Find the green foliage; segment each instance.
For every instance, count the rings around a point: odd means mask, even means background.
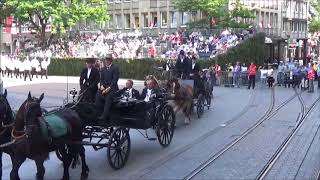
[[[6,17],[10,16],[13,12],[14,9],[10,6],[8,5],[7,0],[0,0],[0,24],[4,24],[5,21],[4,21]]]
[[[219,64],[223,67],[225,67],[225,64],[232,63],[239,61],[243,63],[249,64],[253,62],[258,65],[262,65],[265,57],[265,47],[264,40],[265,36],[263,34],[259,34],[246,41],[242,44],[229,50],[227,53],[219,56],[214,59],[208,60],[199,60],[201,68],[206,68],[210,66],[215,63]],[[119,65],[121,78],[126,78],[133,79],[142,80],[146,75],[155,74],[153,67],[156,66],[161,66],[164,60],[162,59],[158,60],[150,59],[138,59],[132,60],[120,59],[116,59],[113,63]],[[70,76],[79,76],[81,71],[85,65],[85,61],[81,59],[53,59],[50,64],[48,68],[49,75]]]
[[[29,25],[29,28],[36,31],[39,34],[43,44],[46,45],[47,40],[45,36],[45,31],[46,27],[50,24],[52,25],[53,33],[61,34],[66,32],[69,28],[77,24],[79,21],[90,20],[98,22],[106,22],[109,18],[107,14],[107,7],[104,0],[85,0],[87,1],[79,0],[66,1],[62,0],[7,0],[7,4],[15,10],[13,14],[19,21],[21,23]],[[38,19],[40,24],[35,21],[34,16]]]
[[[316,32],[320,31],[320,20],[312,19],[309,25],[309,31],[312,32]]]
[[[194,28],[206,28],[208,27],[213,28],[212,22],[213,18],[216,22],[216,27],[225,28],[225,27],[236,28],[247,28],[252,24],[243,23],[240,19],[248,19],[255,18],[253,11],[243,6],[240,2],[240,0],[237,0],[236,3],[232,4],[235,7],[229,12],[228,5],[228,0],[174,0],[174,4],[177,9],[183,12],[189,12],[194,13],[200,11],[205,15],[206,19],[202,19],[198,21],[189,23],[189,27]]]

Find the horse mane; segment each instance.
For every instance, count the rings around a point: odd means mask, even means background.
[[[21,131],[24,129],[25,122],[24,121],[24,116],[23,118],[24,114],[23,109],[28,101],[29,100],[25,100],[19,108],[16,115],[16,120],[14,125],[16,130]]]
[[[11,107],[7,99],[8,98],[4,98],[6,105],[8,108],[7,107],[6,117],[8,117],[10,121],[9,123],[12,123],[14,121],[13,112]]]

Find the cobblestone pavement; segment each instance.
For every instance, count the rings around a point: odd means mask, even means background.
[[[254,90],[216,87],[214,91],[214,106],[209,110],[205,110],[204,116],[200,119],[193,116],[190,126],[185,126],[181,115],[177,115],[177,126],[172,143],[168,148],[162,148],[157,141],[149,141],[145,139],[136,131],[130,131],[132,145],[131,152],[128,162],[124,168],[117,171],[112,170],[107,161],[106,149],[95,152],[91,147],[86,147],[87,162],[90,168],[89,179],[182,179],[210,158],[239,138],[268,111],[269,106],[272,102],[272,91],[267,88],[258,88]],[[283,107],[271,117],[262,123],[254,130],[233,146],[206,168],[194,177],[194,179],[254,179],[262,169],[288,134],[294,128],[301,109],[301,105],[295,91],[281,87],[276,87],[274,92],[275,98],[273,112],[287,100],[291,99],[289,103]],[[267,175],[266,179],[315,179],[320,169],[320,151],[319,146],[320,142],[319,121],[320,115],[317,107],[310,114],[290,143]],[[9,101],[16,110],[25,98],[29,89],[36,97],[45,92],[42,106],[54,106],[61,105],[67,94],[66,84],[62,82],[56,83],[38,83],[21,86],[17,85],[7,86],[9,95]],[[46,171],[46,179],[59,179],[62,175],[62,164],[52,153],[50,159],[45,163]],[[28,161],[21,166],[20,175],[22,179],[34,179],[35,171],[34,162]],[[307,109],[320,94],[317,90],[317,92],[310,94],[304,91],[301,95]],[[2,158],[4,163],[3,172],[3,179],[8,179],[11,166],[10,159],[6,155]],[[79,179],[81,168],[71,169],[71,179]],[[76,79],[69,84],[69,89],[78,87]],[[137,80],[136,88],[141,90],[142,84]]]

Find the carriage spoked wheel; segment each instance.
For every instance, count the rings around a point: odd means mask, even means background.
[[[201,118],[204,112],[204,97],[201,93],[198,97],[197,103],[196,105],[198,118]]]
[[[111,167],[115,170],[117,170],[123,168],[127,161],[129,157],[131,145],[129,130],[125,128],[120,127],[113,131],[110,137],[108,145],[108,149],[107,154],[109,163]]]
[[[172,107],[168,105],[165,105],[160,112],[158,118],[158,123],[156,128],[156,132],[158,139],[159,142],[161,146],[166,147],[171,143],[173,137],[175,126],[175,116],[174,111]]]

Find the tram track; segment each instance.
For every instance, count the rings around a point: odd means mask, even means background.
[[[299,100],[301,105],[301,114],[299,119],[295,126],[296,127],[292,130],[290,132],[286,138],[278,148],[271,158],[269,160],[267,163],[259,173],[256,178],[260,180],[265,178],[268,174],[281,155],[290,143],[294,137],[310,114],[320,100],[320,96],[314,101],[308,109],[309,110],[306,110],[307,108],[301,96],[301,94],[299,94],[298,97]]]
[[[197,175],[204,170],[210,165],[224,154],[230,149],[233,147],[250,134],[258,127],[264,122],[269,119],[276,115],[279,111],[281,109],[294,99],[297,97],[301,96],[302,91],[301,93],[299,93],[295,92],[295,94],[279,105],[275,108],[274,109],[275,103],[275,90],[273,87],[271,95],[271,101],[268,109],[264,115],[260,118],[258,122],[257,122],[244,132],[240,137],[236,139],[224,148],[220,150],[220,151],[209,158],[209,159],[199,166],[186,176],[184,178],[185,180],[189,180],[194,178]]]

